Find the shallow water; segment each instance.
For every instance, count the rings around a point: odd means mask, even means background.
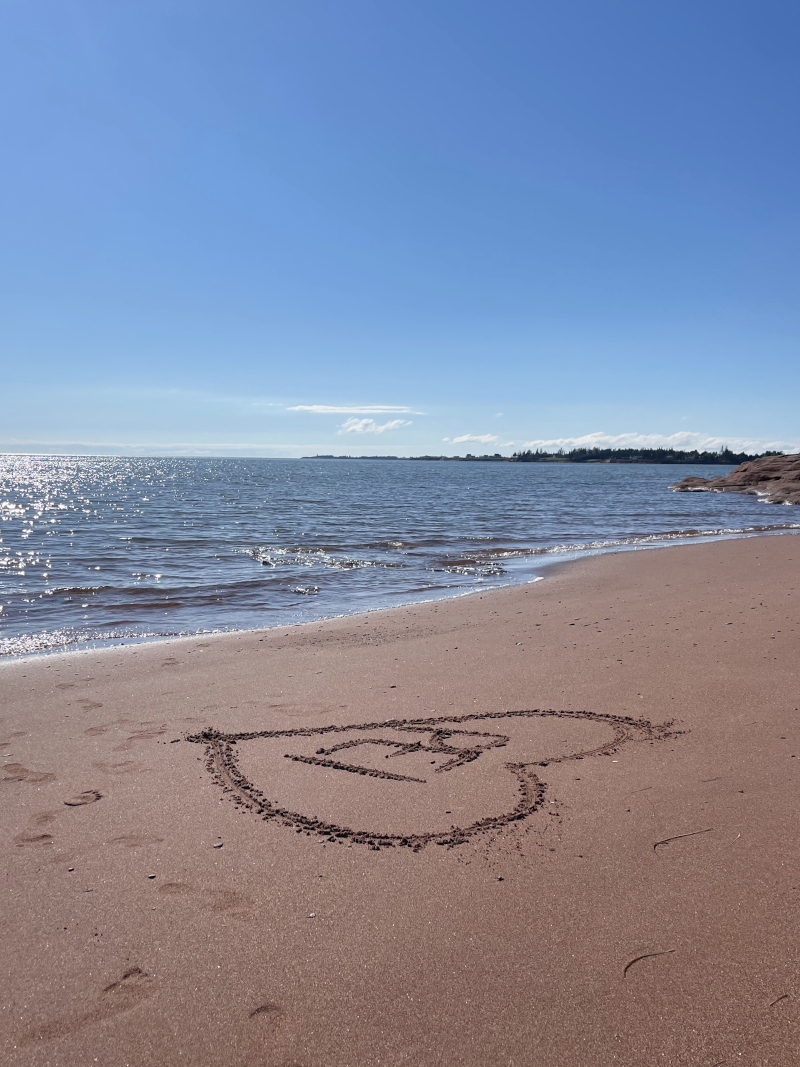
[[[548,563],[588,552],[734,535],[766,529],[800,528],[793,510],[737,494],[673,493],[667,486],[687,474],[713,476],[728,473],[726,467],[222,459],[148,459],[115,457],[1,456],[0,461],[0,654],[19,654],[90,643],[289,624],[535,579]]]

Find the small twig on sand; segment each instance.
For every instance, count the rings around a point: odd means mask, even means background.
[[[783,1000],[788,999],[789,994],[783,994],[783,995],[779,997],[770,1004],[769,1007],[771,1007]]]
[[[626,965],[623,972],[623,978],[625,978],[629,969],[636,963],[645,959],[675,952],[677,950],[674,949],[670,950],[665,950],[657,952],[645,954],[635,958]]]
[[[653,847],[654,852],[659,846],[665,845],[673,841],[680,839],[698,835],[708,832],[711,832],[713,828],[706,828],[708,829],[693,832],[672,837],[656,842]]]

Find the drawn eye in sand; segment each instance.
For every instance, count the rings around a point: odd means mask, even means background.
[[[206,745],[207,769],[234,802],[266,820],[275,820],[293,830],[375,847],[409,847],[416,850],[430,843],[455,846],[480,833],[526,818],[544,803],[545,786],[536,772],[551,764],[609,754],[629,740],[661,740],[671,735],[670,724],[656,726],[644,720],[579,711],[526,710],[281,730],[224,734],[209,728],[187,739]]]

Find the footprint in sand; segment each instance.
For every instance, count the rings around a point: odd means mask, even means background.
[[[48,844],[52,844],[54,839],[52,834],[46,833],[36,833],[32,831],[24,831],[13,838],[14,842],[17,847],[34,846]]]
[[[137,742],[150,740],[161,736],[167,732],[166,727],[157,727],[159,728],[145,729],[134,731],[125,741],[118,745],[114,746],[113,751],[128,751]]]
[[[160,894],[168,896],[183,896],[193,892],[193,887],[187,883],[175,882],[169,882],[161,885],[158,890]]]
[[[73,807],[77,807],[90,804],[100,800],[103,795],[97,790],[87,790],[63,802],[66,806]]]
[[[139,771],[142,766],[137,761],[130,759],[113,763],[98,761],[92,763],[92,766],[109,774],[117,775],[121,775]]]
[[[42,812],[32,818],[30,827],[16,835],[13,840],[17,846],[25,846],[51,844],[55,841],[51,833],[43,831],[42,827],[47,826],[54,822],[59,812]],[[68,807],[78,807],[93,803],[102,798],[102,794],[97,790],[88,790],[62,802]]]
[[[217,914],[225,914],[235,917],[241,917],[248,913],[253,901],[236,890],[210,890],[198,889],[188,883],[176,882],[168,882],[160,886],[158,892],[164,896],[181,898],[185,897],[197,902],[207,910]]]
[[[50,824],[55,821],[56,813],[44,812],[32,818],[32,827],[17,834],[13,839],[16,846],[21,847],[53,843],[53,835],[47,832],[43,832],[41,828]]]
[[[268,1000],[257,1006],[249,1012],[249,1018],[255,1022],[261,1032],[267,1035],[275,1034],[283,1028],[287,1020],[287,1012],[278,1004]]]
[[[33,771],[17,763],[12,763],[3,765],[4,778],[1,781],[8,782],[19,782],[24,781],[30,783],[41,783],[51,781],[55,779],[55,775],[49,772],[41,772]]]
[[[121,845],[127,848],[135,848],[147,845],[162,843],[164,839],[156,836],[151,836],[133,833],[126,833],[110,839],[110,843]]]
[[[117,1015],[135,1009],[156,991],[156,979],[138,967],[133,967],[128,970],[116,981],[107,986],[100,992],[94,1005],[85,1010],[62,1015],[30,1031],[19,1040],[20,1046],[49,1041],[66,1036],[86,1026],[107,1020]]]
[[[0,741],[0,752],[5,756],[11,756],[14,744],[14,738],[22,737],[26,736],[26,732],[22,731],[18,731],[11,734]]]
[[[97,724],[84,730],[84,733],[88,736],[95,736],[103,734],[113,727],[127,727],[129,730],[133,725],[135,720],[123,717],[113,721],[102,724]]]
[[[672,735],[669,723],[659,727],[645,720],[580,711],[533,710],[478,713],[464,715],[228,734],[208,729],[187,739],[206,746],[206,767],[237,806],[300,833],[319,835],[330,843],[418,849],[432,843],[449,846],[465,843],[470,837],[524,819],[544,806],[545,786],[538,776],[541,767],[611,754],[630,741],[660,741]]]

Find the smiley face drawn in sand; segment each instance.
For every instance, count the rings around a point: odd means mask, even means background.
[[[671,735],[670,723],[658,726],[644,720],[580,711],[526,710],[240,733],[224,734],[209,727],[187,739],[206,746],[206,765],[215,780],[236,804],[267,820],[274,820],[294,830],[378,848],[401,846],[417,850],[430,843],[454,846],[476,835],[526,818],[544,804],[545,786],[535,771],[552,764],[610,754],[630,740],[660,741]]]

